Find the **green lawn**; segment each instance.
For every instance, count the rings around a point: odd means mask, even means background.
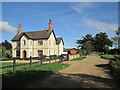
[[[82,60],[86,57],[78,57],[80,58],[76,58],[69,61],[75,61]]]
[[[41,69],[39,70],[43,70],[50,71],[48,70],[54,71],[58,71],[56,70],[61,69],[65,67],[66,67],[66,63],[65,65],[63,64],[58,63],[54,64],[47,65],[40,67],[39,66],[42,64],[38,63],[34,63],[36,64],[32,64],[32,69],[34,70],[35,69],[36,70]],[[21,70],[25,70],[29,68],[30,67],[29,63],[28,65],[16,66],[16,70],[15,68],[16,71]],[[13,67],[9,67],[11,68],[5,68],[1,70],[3,71],[0,71],[0,75],[2,73],[3,74],[11,72],[13,72]],[[2,63],[2,66],[7,66],[14,65],[12,63]],[[22,63],[17,63],[20,64],[24,64]],[[37,65],[38,67],[36,67]],[[57,65],[58,65],[58,66],[57,67]]]
[[[102,58],[110,60],[116,59],[114,58],[117,56],[119,57],[120,55],[114,55],[108,54],[103,54],[105,55],[101,55],[101,59]]]
[[[17,73],[12,73],[10,72],[3,75],[2,76],[3,84],[2,82],[3,88],[12,88],[14,88],[12,87],[17,88],[21,88],[26,86],[26,85],[39,79],[41,79],[41,80],[47,76],[54,73],[54,72],[58,72],[58,71],[67,67],[70,66],[69,64],[57,63],[53,64],[46,65],[39,67],[35,67],[35,66],[40,64],[35,64],[31,67],[33,67],[32,70],[23,71],[15,72]],[[30,66],[26,66],[26,68],[28,67]],[[20,65],[19,68],[20,70],[20,66],[22,68]],[[25,68],[25,65],[24,66]],[[12,71],[12,68],[11,69]]]

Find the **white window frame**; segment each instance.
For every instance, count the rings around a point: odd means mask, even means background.
[[[45,43],[42,41],[38,41],[39,46],[40,45],[43,45]],[[41,42],[43,43],[40,43]]]

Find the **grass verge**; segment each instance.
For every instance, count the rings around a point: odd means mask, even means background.
[[[106,59],[111,60],[115,58],[113,55],[107,54],[103,54],[105,55],[101,55],[101,59],[102,58]]]
[[[69,61],[77,61],[82,60],[86,57],[78,57],[80,58],[76,58]]]
[[[57,63],[53,64],[52,64],[39,67],[33,67],[32,70],[23,71],[19,71],[15,73],[10,72],[6,74],[2,75],[2,82],[3,80],[2,84],[3,88],[22,88],[29,84],[29,83],[34,82],[39,79],[41,79],[41,80],[47,76],[53,74],[54,72],[58,72],[58,71],[67,67],[70,66],[69,64]]]

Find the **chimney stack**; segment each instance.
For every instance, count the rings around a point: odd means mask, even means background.
[[[18,29],[17,34],[20,34],[22,31],[22,25],[20,24],[18,24]]]
[[[52,31],[53,29],[52,24],[53,26],[52,21],[53,20],[49,20],[49,26],[48,30]]]

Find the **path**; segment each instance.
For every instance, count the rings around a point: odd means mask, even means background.
[[[71,64],[71,66],[69,66],[69,67],[62,70],[57,73],[50,76],[49,76],[43,80],[38,80],[38,81],[27,86],[29,88],[115,88],[117,87],[112,77],[108,75],[109,70],[107,68],[108,60],[102,59],[97,55],[96,54],[92,54],[92,55],[86,57],[84,60],[80,61],[67,61],[63,63]]]

